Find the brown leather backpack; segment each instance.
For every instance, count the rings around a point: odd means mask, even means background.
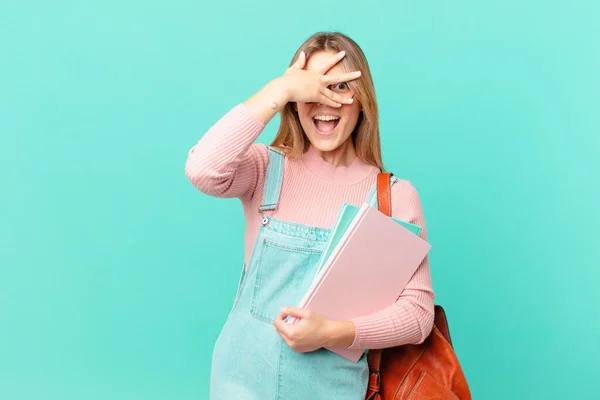
[[[406,345],[380,350],[369,350],[368,357],[370,372],[369,384],[366,400],[471,400],[469,387],[452,345],[445,313],[441,306],[436,305],[434,325],[430,334],[423,343],[416,345]],[[377,182],[378,208],[383,213],[391,217],[391,200],[390,179],[391,173],[380,173]]]

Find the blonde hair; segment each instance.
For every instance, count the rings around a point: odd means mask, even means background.
[[[378,118],[378,108],[375,94],[375,90],[367,60],[361,48],[350,38],[340,32],[318,32],[306,40],[296,52],[291,61],[290,66],[295,63],[301,51],[305,52],[307,59],[313,54],[319,51],[334,52],[345,51],[345,56],[340,62],[345,71],[349,72],[357,70],[361,71],[361,77],[348,83],[354,94],[355,101],[358,101],[362,108],[355,128],[351,136],[357,156],[363,161],[375,166],[384,171],[381,153]],[[292,158],[299,158],[311,143],[303,130],[297,113],[294,108],[294,103],[287,103],[281,111],[280,116],[280,126],[271,146],[278,148]]]

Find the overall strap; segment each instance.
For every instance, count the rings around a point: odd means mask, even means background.
[[[378,194],[377,189],[378,181],[381,185],[383,182],[379,180],[385,179],[389,179],[389,184],[391,188],[394,184],[400,179],[396,177],[391,173],[379,173],[376,181],[372,186],[366,198],[365,202],[375,208],[379,209]],[[383,212],[386,210],[379,210]]]
[[[261,206],[259,207],[259,211],[275,210],[278,206],[283,178],[285,154],[281,151],[268,146],[268,160],[263,190],[263,197]]]

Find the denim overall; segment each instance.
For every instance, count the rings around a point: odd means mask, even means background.
[[[269,147],[268,165],[265,178],[263,200],[259,209],[263,216],[255,245],[247,268],[243,268],[234,305],[214,347],[210,385],[210,400],[293,400],[326,399],[364,400],[368,382],[369,369],[365,355],[355,364],[328,350],[322,349],[307,353],[297,353],[284,342],[272,324],[282,306],[297,305],[309,286],[316,272],[317,264],[329,237],[330,230],[283,221],[269,216],[268,212],[277,209],[283,176],[284,154]],[[377,208],[376,183],[367,196],[368,203]],[[398,179],[392,176],[392,184]]]

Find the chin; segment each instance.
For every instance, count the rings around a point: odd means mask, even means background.
[[[330,152],[336,150],[342,144],[337,140],[331,140],[324,139],[317,137],[313,137],[309,136],[309,140],[312,146],[317,150],[321,152]]]

